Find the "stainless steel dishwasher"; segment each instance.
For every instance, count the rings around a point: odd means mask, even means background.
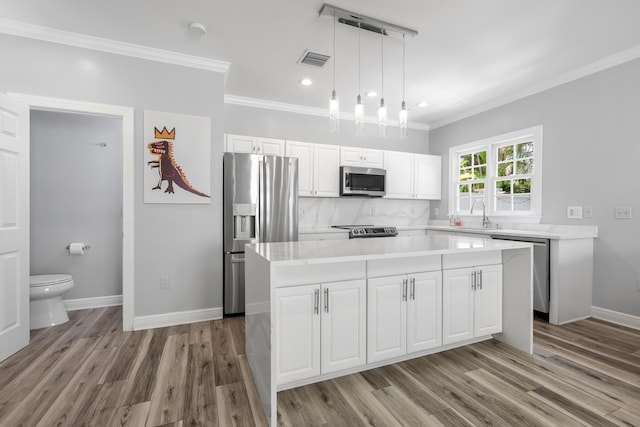
[[[549,261],[550,257],[549,246],[549,239],[508,235],[491,235],[492,239],[515,241],[533,243],[533,249],[534,266],[533,289],[534,294],[533,301],[534,311],[539,313],[548,319],[550,294],[550,280]]]

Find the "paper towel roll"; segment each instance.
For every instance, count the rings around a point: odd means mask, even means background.
[[[84,255],[85,251],[85,244],[83,243],[70,243],[69,248],[69,253],[72,255]]]

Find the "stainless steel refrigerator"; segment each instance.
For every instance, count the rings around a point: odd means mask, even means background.
[[[244,248],[245,244],[269,242],[298,241],[298,162],[297,158],[235,153],[225,153],[223,160],[223,228],[224,252],[224,287],[223,291],[224,315],[242,314],[245,310],[245,299]]]

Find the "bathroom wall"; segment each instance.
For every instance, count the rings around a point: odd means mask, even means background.
[[[31,148],[30,202],[31,206],[30,263],[31,274],[65,273],[74,276],[75,288],[64,295],[64,299],[87,298],[122,294],[122,121],[116,118],[47,111],[32,111],[30,116]],[[71,242],[84,242],[92,246],[83,256],[71,255],[65,248]]]

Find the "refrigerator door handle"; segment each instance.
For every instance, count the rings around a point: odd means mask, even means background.
[[[258,243],[261,243],[265,241],[265,224],[263,224],[263,219],[266,218],[265,210],[266,206],[264,194],[264,179],[265,167],[264,162],[262,159],[259,163],[258,184],[258,205],[256,223],[256,234],[258,238]]]

